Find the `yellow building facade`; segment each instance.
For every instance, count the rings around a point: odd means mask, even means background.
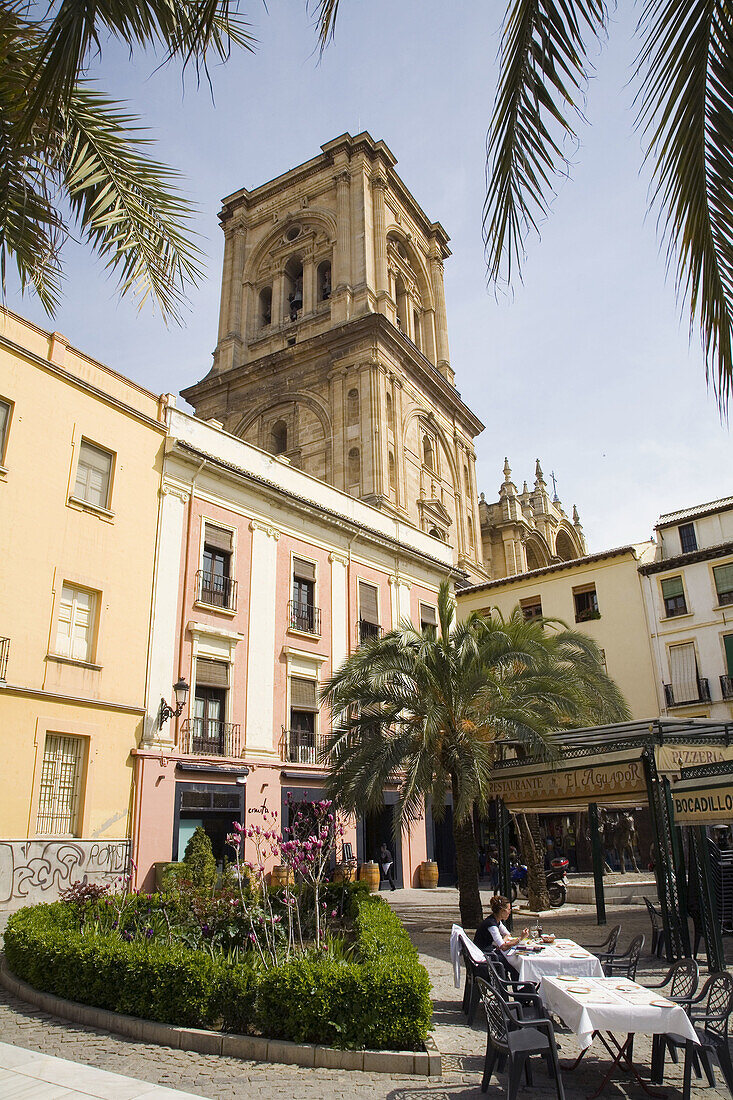
[[[4,749],[3,796],[0,802],[0,910],[54,897],[70,883],[84,877],[105,880],[126,870],[130,833],[132,756],[142,733],[161,464],[166,430],[159,398],[71,347],[60,334],[46,332],[8,311],[0,309],[0,732]]]
[[[461,590],[458,594],[458,614],[463,619],[472,611],[487,612],[495,606],[506,617],[518,604],[527,618],[542,616],[559,620],[591,637],[603,651],[607,670],[624,694],[633,718],[644,719],[659,716],[654,661],[646,618],[639,566],[654,559],[655,542],[646,542],[591,555]]]

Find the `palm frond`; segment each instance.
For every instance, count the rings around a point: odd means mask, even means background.
[[[118,105],[92,93],[87,87],[75,88],[67,112],[64,139],[58,157],[58,168],[73,212],[86,239],[116,275],[121,294],[133,293],[142,302],[152,293],[165,316],[176,317],[188,283],[196,283],[203,273],[200,250],[186,237],[183,227],[191,216],[191,208],[172,184],[178,174],[144,155],[145,140],[131,126],[137,120],[124,114]]]
[[[606,29],[607,11],[604,0],[513,0],[507,15],[502,38],[500,82],[487,142],[487,194],[482,217],[489,275],[493,281],[499,278],[504,267],[509,280],[515,267],[520,270],[526,236],[547,213],[556,179],[569,168],[562,144],[577,137],[570,118],[580,116],[582,94],[587,81],[586,38],[595,39]]]
[[[733,382],[733,163],[733,14],[726,0],[647,0],[640,22],[642,44],[636,74],[640,81],[638,122],[648,141],[647,158],[653,165],[653,202],[659,207],[669,262],[676,260],[677,288],[684,300],[689,300],[691,328],[699,323],[706,360],[707,379],[711,381],[722,412],[726,413]]]
[[[313,0],[313,3],[308,3],[308,10],[315,10],[318,39],[321,51],[323,51],[335,34],[335,25],[339,8],[340,0]]]

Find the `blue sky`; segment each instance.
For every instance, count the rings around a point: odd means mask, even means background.
[[[187,193],[199,208],[195,225],[207,258],[207,279],[192,294],[184,328],[167,328],[152,308],[119,301],[102,265],[72,241],[66,249],[66,296],[55,321],[50,323],[36,302],[9,290],[8,305],[156,392],[177,391],[208,372],[216,338],[222,241],[216,216],[222,197],[242,187],[252,188],[318,153],[320,145],[341,133],[365,130],[387,142],[398,160],[397,170],[431,219],[440,220],[451,237],[452,256],[445,265],[451,356],[462,396],[487,425],[477,442],[479,487],[495,500],[507,454],[517,483],[532,479],[538,455],[548,478],[553,469],[567,512],[577,503],[592,551],[648,538],[657,514],[732,493],[730,436],[705,385],[702,353],[696,338],[690,342],[647,204],[639,138],[634,132],[629,79],[633,57],[634,12],[618,13],[604,49],[593,51],[597,70],[589,88],[586,113],[593,125],[582,128],[572,179],[562,185],[540,240],[530,240],[523,281],[499,295],[487,288],[481,236],[485,137],[496,87],[501,5],[468,0],[453,9],[435,0],[344,0],[335,40],[319,61],[312,24],[300,3],[252,2],[249,15],[261,44],[255,55],[237,51],[226,65],[212,69],[214,95],[174,67],[158,70],[152,56],[130,62],[123,50],[107,47],[97,71],[102,89],[130,103],[157,139],[153,154],[183,171]]]

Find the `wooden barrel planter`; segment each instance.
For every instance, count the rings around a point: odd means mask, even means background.
[[[372,861],[362,864],[359,870],[359,880],[367,882],[370,892],[377,892],[379,888],[380,879],[379,866],[377,863]]]
[[[282,865],[275,865],[272,869],[270,877],[270,885],[274,887],[283,887],[293,884],[293,873],[290,867]]]
[[[438,884],[438,875],[439,875],[437,862],[433,861],[423,861],[419,867],[419,879],[421,888],[435,888]]]
[[[353,860],[344,862],[336,863],[333,878],[334,882],[353,882],[356,878],[356,864]]]

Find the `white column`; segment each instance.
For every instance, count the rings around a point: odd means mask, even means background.
[[[159,731],[158,718],[161,697],[170,703],[173,685],[178,679],[176,660],[179,628],[178,603],[181,580],[181,550],[184,533],[186,507],[189,497],[187,490],[166,486],[160,490],[158,520],[158,539],[153,591],[153,602],[151,620],[151,637],[148,664],[146,703],[143,736],[143,744],[172,746],[176,723],[171,719]]]
[[[272,754],[275,748],[274,721],[274,677],[276,608],[275,604],[278,531],[270,527],[251,521],[252,543],[250,578],[245,743],[247,752]]]
[[[331,667],[332,673],[338,669],[347,656],[348,644],[348,635],[347,562],[346,558],[334,553],[330,553],[329,558],[331,565]]]
[[[443,275],[443,261],[438,247],[435,243],[431,250],[430,263],[435,309],[436,346],[437,354],[437,368],[451,381],[451,374],[448,338],[447,316]]]

